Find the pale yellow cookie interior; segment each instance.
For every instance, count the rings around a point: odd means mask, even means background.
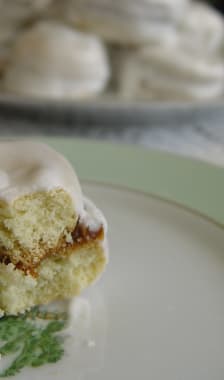
[[[69,194],[61,189],[46,192],[37,192],[32,194],[21,196],[9,204],[5,202],[0,202],[0,247],[13,263],[22,262],[26,264],[27,260],[33,263],[38,263],[39,259],[44,255],[47,250],[52,249],[58,245],[60,240],[71,241],[71,232],[74,230],[78,217],[75,212],[73,203]]]
[[[100,242],[94,242],[86,245],[79,249],[69,253],[66,257],[56,257],[52,256],[43,260],[38,269],[38,275],[34,277],[30,275],[26,275],[22,270],[16,268],[12,263],[7,265],[0,263],[0,315],[9,314],[15,315],[29,309],[33,306],[50,302],[59,299],[67,298],[78,295],[81,291],[95,281],[104,268],[106,263],[106,259],[104,250]]]

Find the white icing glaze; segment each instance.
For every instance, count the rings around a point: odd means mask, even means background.
[[[63,189],[67,191],[73,200],[75,209],[77,213],[80,217],[80,221],[88,227],[92,231],[98,231],[102,225],[104,231],[104,236],[106,236],[107,230],[107,222],[101,211],[95,206],[93,202],[86,198],[83,198],[81,188],[76,174],[73,168],[65,158],[57,152],[48,146],[39,142],[25,141],[2,140],[0,143],[0,200],[10,203],[19,197],[39,191],[49,191],[55,189]],[[106,239],[102,242],[106,256],[108,252]]]
[[[171,48],[167,49],[162,49],[150,50],[139,53],[138,56],[127,59],[121,71],[121,76],[120,91],[122,96],[126,98],[157,99],[165,100],[169,99],[180,100],[202,100],[219,98],[222,95],[224,87],[224,69],[223,62],[219,59],[216,60],[208,57],[202,57],[191,55],[185,51],[180,49]]]
[[[154,42],[161,38],[168,39],[172,39],[174,35],[174,29],[177,22],[184,17],[184,12],[188,4],[187,0],[130,0],[63,0],[56,0],[52,7],[52,12],[60,18],[62,17],[67,21],[72,23],[81,29],[88,30],[97,34],[109,41],[124,44],[135,44],[145,42]]]
[[[0,199],[9,203],[13,202],[17,198],[21,196],[39,191],[48,191],[54,189],[61,188],[67,191],[73,200],[75,209],[78,215],[82,215],[84,209],[81,188],[78,179],[74,170],[67,160],[61,155],[46,145],[38,142],[5,140],[0,141]]]
[[[120,92],[123,97],[128,98],[167,100],[210,100],[219,98],[223,95],[224,87],[224,64],[222,53],[224,30],[224,25],[222,17],[217,14],[212,8],[199,3],[192,3],[189,7],[185,18],[176,30],[176,40],[171,44],[165,43],[161,39],[161,43],[155,46],[147,45],[132,52],[125,57],[119,59],[121,63],[119,76],[120,84]]]
[[[104,89],[110,74],[109,66],[105,49],[103,43],[95,36],[83,33],[61,23],[53,21],[40,21],[18,37],[12,50],[8,67],[6,71],[3,85],[5,89],[16,93],[29,94],[36,96],[47,96],[55,98],[81,98],[87,96],[96,94]]]
[[[21,25],[31,17],[39,15],[42,11],[46,10],[52,0],[12,0],[0,0],[0,10],[1,8],[0,17],[0,24],[14,29]]]
[[[107,233],[108,227],[106,219],[102,212],[98,209],[92,201],[85,197],[84,198],[84,211],[81,216],[80,218],[80,222],[87,226],[92,231],[98,231],[102,225],[104,232],[104,238],[101,243],[103,248],[105,257],[107,262],[108,262],[109,258],[109,250],[107,237]]]
[[[32,17],[39,15],[43,11],[50,5],[51,0],[6,0],[0,0],[0,44],[10,43],[14,37],[18,34],[19,29],[22,28],[24,23]]]
[[[198,2],[192,2],[191,6],[189,6],[184,19],[183,20],[178,31],[178,36],[182,45],[186,48],[198,53],[198,54],[207,52],[209,54],[217,54],[221,47],[222,47],[224,35],[224,22],[223,18],[220,13],[219,13],[208,5]]]
[[[84,211],[79,221],[87,226],[88,226],[91,231],[98,231],[101,226],[103,226],[103,228],[106,235],[107,232],[107,223],[105,218],[101,211],[97,208],[93,202],[88,199],[89,198],[84,197]]]

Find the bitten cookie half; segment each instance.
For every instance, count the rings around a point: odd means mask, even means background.
[[[75,172],[65,158],[47,146],[37,142],[19,141],[0,142],[0,310],[1,314],[18,314],[36,305],[45,304],[58,299],[68,298],[77,295],[96,280],[104,269],[108,259],[107,242],[106,238],[107,224],[103,215],[90,200],[83,197],[80,185]]]

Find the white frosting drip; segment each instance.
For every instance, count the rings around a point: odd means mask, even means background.
[[[101,226],[103,226],[103,228],[106,235],[107,231],[107,223],[105,218],[101,211],[96,207],[92,201],[85,197],[84,200],[84,211],[79,221],[87,226],[88,226],[91,231],[98,231]]]
[[[84,224],[86,226],[92,231],[97,231],[102,227],[103,227],[104,233],[104,238],[102,242],[102,245],[104,252],[105,257],[108,263],[109,257],[109,250],[108,246],[107,233],[108,227],[106,219],[100,210],[96,207],[94,203],[88,199],[89,198],[84,197],[84,211],[80,218],[80,222]]]
[[[87,96],[96,94],[103,90],[109,78],[110,72],[107,56],[103,43],[95,36],[83,33],[61,23],[52,21],[40,21],[18,37],[12,50],[9,64],[6,70],[3,86],[7,91],[11,91],[17,93],[30,94],[36,96],[48,96],[54,98],[82,98]]]
[[[59,188],[66,190],[70,195],[73,200],[76,213],[82,215],[84,210],[81,188],[75,172],[72,167],[64,157],[46,145],[37,142],[23,141],[6,141],[0,141],[0,199],[9,203],[13,202],[17,198],[21,196],[39,191],[48,191]]]

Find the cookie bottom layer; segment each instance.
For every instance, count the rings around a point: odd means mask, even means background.
[[[8,264],[0,263],[0,315],[16,315],[25,311],[36,305],[43,305],[55,300],[69,298],[77,295],[84,289],[96,280],[103,270],[106,264],[107,259],[106,254],[101,242],[94,242],[86,244],[82,247],[71,252],[67,256],[61,257],[56,257],[52,256],[43,260],[39,266],[37,276],[26,275],[22,270],[16,268],[12,263]]]

